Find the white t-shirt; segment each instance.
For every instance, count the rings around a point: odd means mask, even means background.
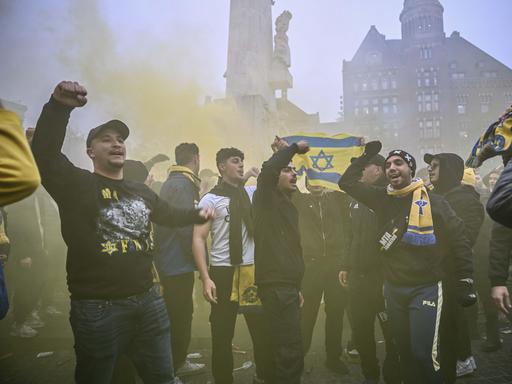
[[[229,248],[229,205],[230,199],[227,197],[206,193],[198,204],[198,208],[213,208],[215,216],[211,225],[211,236],[212,240],[210,252],[210,265],[215,266],[231,266]],[[245,225],[242,220],[242,242],[243,248],[242,265],[249,265],[254,264],[254,240],[247,235],[247,231]],[[245,188],[252,202],[253,196],[256,186],[246,186]]]

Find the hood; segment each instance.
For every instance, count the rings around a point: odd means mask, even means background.
[[[464,173],[464,160],[459,156],[452,153],[440,153],[442,154],[437,154],[431,157],[431,160],[438,159],[440,164],[439,174],[439,178],[438,182],[434,184],[435,190],[439,193],[444,194],[453,189],[461,185]]]

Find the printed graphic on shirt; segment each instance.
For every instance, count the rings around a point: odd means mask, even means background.
[[[105,187],[102,191],[102,199],[107,205],[100,209],[98,221],[98,235],[101,248],[101,252],[109,255],[118,254],[125,254],[131,252],[149,251],[154,249],[152,225],[149,218],[151,211],[144,200],[140,197],[134,196],[119,199],[116,191]]]

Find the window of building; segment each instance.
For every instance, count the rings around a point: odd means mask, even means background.
[[[457,104],[457,113],[460,114],[465,114],[466,112],[466,105],[459,104],[458,106]]]
[[[497,72],[493,71],[485,71],[481,73],[484,78],[496,78],[497,76]]]
[[[383,98],[382,100],[382,104],[388,104],[389,103],[389,99],[387,98]]]
[[[379,103],[379,99],[375,98],[372,100],[372,104],[374,105],[378,105]]]
[[[397,88],[397,84],[396,80],[392,79],[391,82],[391,87],[392,89],[396,89]]]
[[[457,64],[456,62],[453,62],[449,63],[449,68],[451,69],[455,69],[457,68]]]
[[[384,77],[381,81],[381,86],[383,90],[384,90],[388,89],[389,83],[388,85],[388,80],[385,78]]]
[[[373,113],[378,113],[379,111],[379,107],[377,106],[373,106]]]
[[[363,105],[365,105],[365,106],[369,104],[369,103],[368,99],[363,99]]]
[[[505,92],[504,95],[505,99],[507,103],[512,104],[512,92]]]
[[[465,77],[465,73],[463,72],[455,72],[451,74],[451,78],[455,80],[457,80],[464,79]]]
[[[369,113],[369,108],[368,107],[364,107],[363,109],[363,113],[366,115],[370,114]]]
[[[357,117],[359,114],[359,108],[356,107],[354,110],[354,113]]]
[[[353,85],[354,91],[357,92],[359,91],[359,85],[356,81]]]
[[[365,91],[368,89],[368,85],[366,81],[365,80],[362,84],[362,90]]]
[[[479,95],[480,99],[480,105],[481,113],[488,113],[490,109],[490,105],[492,98],[492,94],[485,93]]]
[[[383,105],[382,110],[383,108],[383,113],[386,114],[390,113],[389,112],[389,106],[387,105]]]
[[[374,81],[373,79],[371,83],[372,89],[373,90],[378,90],[378,82],[375,78]]]

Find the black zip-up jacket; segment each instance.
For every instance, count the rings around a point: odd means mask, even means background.
[[[384,273],[386,280],[395,285],[412,286],[435,283],[444,278],[445,257],[453,257],[454,274],[457,279],[472,278],[473,274],[472,254],[469,243],[464,234],[464,228],[462,220],[458,218],[445,199],[438,195],[429,193],[434,230],[437,240],[436,244],[432,246],[414,246],[401,242],[391,249],[383,254],[383,261]],[[357,200],[375,211],[379,223],[385,224],[403,215],[408,217],[412,201],[412,193],[405,197],[399,198],[388,195],[384,187],[369,186],[359,181],[363,169],[366,164],[365,158],[360,158],[351,164],[339,181],[340,188]]]
[[[512,247],[512,229],[504,226],[498,223],[494,223],[492,228],[491,239],[489,245],[490,249],[489,262],[489,278],[492,286],[506,286],[509,273],[509,269]]]
[[[338,264],[343,255],[348,231],[349,231],[349,196],[339,191],[329,191],[318,195],[297,192],[293,195],[292,200],[298,211],[299,215],[299,226],[304,259],[306,261],[321,259],[333,259]]]
[[[490,196],[486,207],[488,213],[493,220],[507,227],[512,228],[512,161],[509,160],[496,184],[494,189]]]
[[[297,153],[298,147],[295,143],[275,153],[270,159],[263,163],[262,169],[257,181],[257,187],[253,199],[253,208],[255,223],[255,281],[257,286],[270,285],[292,285],[299,288],[304,274],[304,265],[298,221],[298,213],[289,196],[280,191],[277,186],[281,170],[289,164],[292,158]]]
[[[375,213],[369,208],[355,200],[350,203],[350,221],[349,234],[345,245],[346,249],[342,258],[341,269],[348,272],[363,274],[382,269],[381,255],[379,251],[379,244],[376,240],[379,234],[380,226],[378,225]]]

